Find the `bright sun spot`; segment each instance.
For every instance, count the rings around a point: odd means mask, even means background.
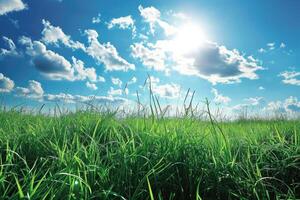
[[[205,34],[202,28],[196,24],[192,23],[188,23],[178,28],[178,32],[175,37],[174,40],[175,49],[173,50],[180,54],[185,54],[193,51],[200,47],[207,39]]]

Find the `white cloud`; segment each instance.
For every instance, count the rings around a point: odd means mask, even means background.
[[[153,34],[155,33],[155,27],[157,26],[161,27],[164,31],[164,33],[168,36],[173,34],[177,31],[175,27],[166,22],[161,19],[161,14],[159,10],[152,6],[144,8],[140,5],[138,8],[140,12],[140,14],[147,23],[149,23],[150,29],[150,33]]]
[[[74,96],[70,94],[60,93],[58,94],[45,94],[44,96],[44,100],[47,101],[59,102],[68,103],[74,103],[78,102],[79,98],[78,99]]]
[[[271,43],[267,43],[267,48],[268,46],[269,50],[274,50],[275,48],[275,42],[269,42]]]
[[[163,98],[172,99],[180,97],[180,91],[181,89],[179,85],[174,83],[162,84],[160,84],[160,82],[159,78],[158,78],[151,76],[146,80],[147,82],[147,84],[149,87],[151,82],[151,89],[153,93],[154,94],[159,96]]]
[[[274,42],[270,42],[266,44],[265,48],[260,48],[258,51],[258,52],[263,53],[269,52],[274,50],[278,47],[276,47],[276,43]],[[279,46],[279,48],[284,48],[286,47],[285,43],[281,42]]]
[[[297,98],[298,97],[296,97],[291,96],[287,98],[284,103],[284,106],[287,112],[300,112],[300,103]]]
[[[207,42],[204,45],[189,55],[181,57],[179,56],[174,57],[177,64],[174,69],[178,71],[182,74],[198,76],[199,77],[207,80],[214,84],[221,83],[232,83],[241,82],[241,78],[256,79],[259,77],[255,72],[258,70],[264,69],[259,65],[258,61],[251,56],[246,57],[240,53],[237,49],[229,50],[224,46],[220,46],[215,43]]]
[[[262,103],[263,97],[252,97],[244,99],[247,103],[248,101],[248,104],[254,106],[258,105]]]
[[[111,80],[113,84],[118,86],[121,87],[122,85],[122,81],[118,78],[116,78],[112,77]]]
[[[172,99],[177,98],[180,96],[180,86],[176,84],[172,83],[168,84],[161,84],[163,85],[154,84],[152,85],[152,89],[153,93],[159,95],[160,97]]]
[[[85,80],[87,79],[93,82],[102,81],[102,78],[98,79],[95,68],[88,68],[84,67],[83,61],[79,60],[72,56],[72,64],[62,56],[50,50],[47,50],[46,46],[42,42],[38,41],[33,41],[29,38],[24,36],[19,39],[20,43],[26,46],[26,53],[32,57],[32,62],[35,67],[40,71],[42,75],[52,80],[67,80],[72,81],[81,80]]]
[[[19,21],[11,18],[9,18],[9,20],[17,30],[18,29],[20,28]]]
[[[15,86],[14,81],[7,77],[5,77],[1,72],[0,74],[0,93],[7,93],[12,91],[14,87]]]
[[[137,82],[137,79],[134,75],[134,78],[133,76],[131,80],[127,82],[127,85],[129,85],[133,84]]]
[[[95,24],[97,24],[101,22],[101,15],[102,14],[98,13],[97,17],[93,17],[92,19],[92,23]]]
[[[144,66],[148,67],[149,69],[153,69],[157,71],[167,71],[167,68],[165,63],[166,55],[165,51],[162,49],[156,48],[155,46],[149,47],[144,46],[142,43],[135,43],[129,47],[131,47],[131,55],[135,58],[140,60]]]
[[[138,37],[140,39],[144,41],[148,40],[149,38],[147,35],[140,33]]]
[[[38,41],[32,41],[30,38],[22,36],[19,40],[21,44],[26,46],[26,53],[32,57],[32,61],[35,67],[45,76],[50,79],[55,80],[60,80],[64,79],[68,80],[72,80],[73,78],[74,69],[72,69],[72,67],[69,61],[68,61],[62,56],[50,50],[47,50],[45,45],[42,42]]]
[[[260,48],[258,51],[258,52],[263,53],[267,52],[266,51],[264,48]]]
[[[235,105],[236,106],[231,107],[232,111],[240,113],[241,112],[246,112],[243,114],[248,114],[250,116],[252,115],[256,116],[257,114],[256,109],[260,107],[257,107],[263,105],[264,101],[263,102],[263,97],[249,97],[251,98],[246,98],[242,100],[246,102],[247,103],[243,103]],[[245,117],[247,117],[246,115]]]
[[[74,95],[66,93],[52,94],[44,93],[44,91],[40,83],[36,81],[30,79],[28,87],[24,88],[25,87],[17,87],[15,91],[17,97],[21,97],[25,98],[34,99],[40,101],[58,102],[74,104],[75,103],[87,103],[87,102],[95,104],[118,104],[120,105],[126,103],[128,100],[124,98],[118,97],[108,96],[104,96],[90,95],[86,96],[80,95]]]
[[[1,48],[0,51],[0,58],[7,56],[18,56],[19,54],[16,49],[16,45],[14,44],[13,40],[7,37],[3,36],[2,38],[4,41],[8,48],[9,49],[5,49]]]
[[[114,104],[120,105],[125,103],[129,101],[128,100],[124,98],[120,97],[106,96],[88,95],[88,96],[79,95],[75,95],[63,93],[58,93],[60,94],[46,94],[44,95],[44,99],[45,101],[56,102],[71,103],[69,104],[80,103],[86,103],[101,104],[105,104],[116,105]]]
[[[87,87],[92,90],[97,90],[98,88],[95,83],[92,83],[88,81],[87,80],[86,85]]]
[[[87,103],[87,102],[95,104],[116,104],[120,105],[125,103],[129,101],[128,100],[124,98],[120,97],[106,96],[88,95],[89,96],[78,95],[66,94],[68,93],[51,94],[45,93],[42,87],[41,83],[38,82],[33,80],[30,80],[27,87],[17,87],[15,90],[17,98],[18,97],[33,99],[40,101],[58,102],[74,104],[72,103]],[[1,81],[1,76],[5,78],[0,72],[0,87],[2,86]],[[14,85],[12,81],[13,85],[6,89],[12,90]],[[91,85],[94,83],[90,83]]]
[[[0,16],[3,15],[4,15],[10,12],[19,11],[26,9],[27,9],[27,5],[22,2],[22,0],[1,0],[0,3]]]
[[[283,101],[273,101],[268,103],[264,110],[277,112],[282,113],[294,114],[297,113],[299,114],[300,112],[300,103],[296,97],[291,96],[289,97]]]
[[[54,44],[58,46],[60,42],[61,43],[64,44],[66,47],[74,49],[80,49],[84,50],[85,48],[83,44],[77,41],[73,41],[70,36],[66,35],[60,27],[56,27],[52,25],[51,24],[49,21],[43,19],[42,22],[44,26],[44,28],[42,32],[43,37],[42,40],[44,42],[47,44]]]
[[[212,100],[216,103],[221,103],[228,104],[231,100],[232,99],[226,96],[224,96],[218,92],[218,90],[214,88],[213,87],[211,91],[214,95],[214,99]]]
[[[264,90],[266,89],[262,86],[259,86],[258,89],[260,90]]]
[[[151,83],[152,85],[157,84],[160,82],[160,79],[156,77],[152,76],[151,76],[149,77],[148,77],[146,81],[147,81],[148,85],[149,84]]]
[[[241,79],[245,78],[250,79],[257,79],[259,75],[255,74],[257,70],[262,70],[263,68],[259,63],[259,61],[252,56],[246,56],[240,53],[237,49],[229,50],[224,46],[208,41],[203,41],[201,45],[188,52],[182,53],[176,48],[177,42],[176,40],[158,40],[155,44],[147,43],[147,47],[142,43],[134,43],[131,47],[131,53],[132,57],[140,60],[145,67],[159,71],[164,71],[168,74],[171,68],[167,66],[172,66],[172,69],[182,74],[196,76],[207,80],[214,84],[221,83],[232,83],[241,82]]]
[[[95,68],[91,67],[90,68],[84,67],[84,62],[80,60],[78,60],[74,57],[72,57],[74,72],[73,79],[76,80],[83,80],[87,79],[93,82],[102,82],[106,80],[103,80],[103,77],[97,77],[97,76]]]
[[[287,84],[300,86],[300,72],[292,71],[284,71],[279,74],[279,76],[285,78],[281,81],[286,84]]]
[[[187,20],[191,18],[184,13],[180,12],[171,12],[172,16],[181,20]]]
[[[104,44],[99,43],[98,38],[98,33],[94,30],[86,30],[85,33],[87,35],[88,39],[89,45],[86,49],[87,54],[94,58],[97,62],[104,64],[106,71],[122,71],[135,70],[135,66],[134,65],[129,63],[124,59],[120,57],[115,47],[110,43],[109,42]]]
[[[122,89],[115,89],[112,87],[110,87],[110,90],[108,92],[108,96],[118,96],[122,95],[123,92]]]
[[[265,108],[264,109],[264,110],[271,111],[278,111],[281,109],[282,109],[281,112],[282,111],[284,111],[284,108],[283,110],[282,107],[282,102],[280,101],[273,101],[269,102]]]
[[[128,16],[116,18],[113,18],[108,24],[108,28],[111,29],[114,27],[117,27],[121,29],[132,29],[132,33],[135,38],[136,32],[136,28],[134,22],[134,21],[131,16],[132,15],[128,15]]]
[[[41,100],[43,99],[44,91],[42,87],[41,83],[34,80],[29,80],[28,85],[28,87],[17,87],[15,90],[17,96],[19,97],[23,97],[33,99]]]
[[[124,94],[127,95],[129,94],[129,89],[126,87],[124,90]]]
[[[286,46],[286,44],[282,42],[281,41],[280,48],[285,48]]]
[[[105,82],[106,81],[104,77],[100,76],[98,76],[98,82]]]

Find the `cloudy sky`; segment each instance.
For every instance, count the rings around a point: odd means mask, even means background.
[[[0,0],[0,95],[6,105],[11,106],[23,103],[27,105],[49,104],[59,102],[70,104],[88,102],[92,98],[101,103],[121,103],[137,100],[136,93],[138,92],[142,101],[146,104],[149,98],[147,86],[151,82],[153,93],[166,105],[174,105],[183,100],[188,89],[195,90],[195,101],[203,101],[206,97],[211,101],[234,111],[249,107],[257,111],[266,111],[273,110],[295,114],[300,112],[300,38],[300,1],[264,0],[243,1],[237,0],[220,1],[214,0],[210,1],[198,0],[175,1],[99,0]]]

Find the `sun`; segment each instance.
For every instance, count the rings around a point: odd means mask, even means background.
[[[174,50],[175,52],[180,54],[184,54],[192,52],[200,47],[204,44],[207,39],[206,35],[203,29],[198,24],[190,22],[190,23],[184,25],[178,28],[178,31],[174,38],[173,43],[174,41]]]

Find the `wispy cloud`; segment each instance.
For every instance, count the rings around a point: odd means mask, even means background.
[[[279,74],[279,76],[285,78],[281,81],[286,84],[287,84],[300,86],[300,72],[292,71],[284,71]]]

